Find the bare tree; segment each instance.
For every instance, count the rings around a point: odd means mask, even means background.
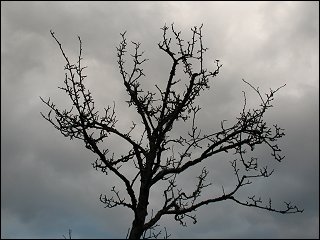
[[[143,64],[147,61],[140,49],[140,42],[131,42],[134,48],[131,57],[133,63],[131,71],[126,69],[127,40],[125,31],[121,36],[121,41],[117,49],[117,61],[124,86],[129,97],[129,107],[134,107],[140,118],[143,130],[138,139],[131,134],[139,123],[132,122],[132,127],[125,131],[116,128],[117,120],[114,104],[105,108],[102,115],[96,109],[91,92],[86,89],[84,82],[85,78],[84,71],[86,67],[82,65],[82,42],[79,36],[80,47],[78,60],[74,64],[70,62],[55,34],[51,31],[52,36],[58,44],[66,62],[64,86],[59,88],[68,95],[73,105],[71,109],[60,110],[50,99],[41,99],[50,109],[47,115],[41,115],[66,137],[80,139],[85,143],[85,147],[98,156],[92,167],[106,174],[112,172],[125,187],[125,197],[114,186],[111,190],[113,196],[100,195],[100,200],[108,208],[123,206],[132,210],[135,215],[127,237],[132,238],[141,238],[158,237],[160,232],[153,231],[161,217],[165,215],[173,215],[175,220],[185,226],[187,217],[196,222],[196,216],[191,213],[200,207],[212,203],[229,200],[237,204],[285,214],[302,212],[304,211],[286,201],[283,209],[277,209],[273,207],[271,199],[265,202],[260,197],[252,196],[245,200],[239,199],[236,195],[242,187],[253,183],[254,179],[271,177],[273,170],[261,165],[257,158],[246,155],[249,151],[254,151],[255,145],[264,145],[270,149],[273,158],[279,162],[285,157],[280,154],[281,150],[275,142],[286,134],[277,124],[270,128],[264,120],[265,113],[271,107],[274,96],[284,85],[264,95],[253,85],[243,80],[257,95],[261,102],[255,109],[247,109],[247,99],[244,91],[244,105],[234,125],[228,127],[224,119],[219,130],[211,133],[199,130],[196,124],[196,117],[201,108],[195,101],[201,92],[209,88],[209,80],[217,75],[222,65],[219,60],[215,60],[215,71],[207,70],[204,65],[204,55],[208,49],[203,46],[202,26],[191,28],[191,39],[185,42],[173,24],[169,27],[165,25],[162,29],[162,38],[157,47],[167,55],[172,63],[165,88],[155,85],[156,92],[143,90],[140,81],[144,75]],[[236,183],[233,189],[228,191],[221,187],[221,192],[206,199],[200,197],[203,190],[212,184],[205,181],[209,171],[204,167],[199,175],[194,191],[188,192],[177,186],[176,180],[178,175],[206,160],[210,161],[212,156],[222,152],[233,153],[239,157],[231,162]],[[147,220],[150,190],[161,182],[166,184],[163,193],[163,205]],[[111,134],[130,145],[130,149],[117,157],[101,144]],[[191,126],[184,136],[175,137],[172,130],[174,125],[180,121]],[[132,170],[136,172],[133,178],[125,175],[119,167],[132,164]],[[183,70],[183,78],[177,79],[177,69]],[[165,237],[169,236],[165,228]]]
[[[72,239],[72,230],[70,229],[69,228],[68,233],[68,239]],[[67,237],[65,235],[61,235],[65,238],[63,239],[67,239]]]

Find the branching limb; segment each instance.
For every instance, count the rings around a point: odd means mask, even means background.
[[[272,207],[272,202],[270,198],[269,201],[267,205],[261,205],[263,204],[261,198],[256,199],[255,195],[251,197],[248,197],[249,201],[242,202],[233,197],[231,199],[237,203],[244,206],[253,207],[262,209],[283,214],[290,214],[297,213],[301,213],[305,210],[299,208],[291,203],[292,202],[284,202],[285,206],[285,208],[281,210],[276,209]]]
[[[145,150],[138,144],[130,138],[128,134],[123,134],[116,130],[115,125],[117,121],[116,118],[114,108],[108,106],[105,110],[105,115],[101,117],[99,116],[99,112],[95,110],[94,100],[93,99],[90,91],[85,89],[84,80],[86,77],[82,71],[86,68],[81,66],[82,56],[82,40],[78,37],[80,44],[79,56],[77,64],[71,64],[63,49],[61,44],[55,36],[54,32],[52,30],[50,33],[57,43],[66,62],[65,68],[66,72],[65,77],[64,86],[59,88],[67,93],[72,103],[73,107],[69,110],[59,110],[49,98],[46,102],[42,97],[41,99],[48,107],[50,110],[48,115],[40,114],[66,137],[75,138],[83,140],[87,148],[99,156],[99,163],[97,160],[93,165],[96,169],[99,168],[104,172],[108,169],[116,175],[125,184],[127,192],[130,196],[132,209],[136,207],[137,201],[133,190],[128,179],[122,174],[118,170],[117,164],[129,161],[133,158],[133,152],[131,151],[128,155],[124,155],[117,160],[114,160],[113,157],[107,159],[106,155],[109,150],[107,149],[101,149],[98,147],[98,143],[103,141],[111,133],[130,143],[134,149],[138,149],[139,153],[145,154]],[[50,116],[52,112],[56,115],[54,117]]]
[[[140,87],[139,79],[145,75],[141,66],[148,59],[141,59],[143,52],[139,53],[140,43],[132,42],[135,47],[135,52],[131,55],[133,59],[134,65],[131,73],[126,72],[125,67],[125,61],[124,59],[126,51],[127,43],[125,36],[125,32],[121,34],[122,40],[119,47],[117,48],[118,64],[126,89],[131,99],[128,102],[129,106],[133,105],[136,106],[137,110],[141,117],[146,130],[149,137],[151,136],[151,130],[154,129],[152,118],[155,113],[152,107],[152,103],[154,100],[154,94],[149,92],[144,96],[140,96],[143,91]]]
[[[119,193],[120,192],[115,190],[115,186],[113,186],[111,190],[111,192],[113,192],[115,194],[116,198],[112,197],[109,197],[109,198],[105,195],[101,194],[100,196],[100,200],[104,205],[105,203],[105,208],[112,208],[118,206],[124,206],[129,208],[133,210],[136,208],[131,204],[125,202],[125,198],[121,198]]]
[[[281,161],[284,157],[279,154],[281,150],[278,145],[273,143],[285,135],[282,129],[276,125],[274,125],[274,131],[262,120],[266,110],[272,106],[271,103],[274,95],[281,87],[274,91],[272,90],[265,100],[262,97],[262,102],[259,109],[245,111],[245,106],[239,118],[237,118],[238,122],[233,126],[225,129],[223,121],[221,125],[222,131],[213,134],[205,135],[195,134],[196,129],[193,125],[193,134],[189,134],[190,140],[184,143],[188,145],[185,151],[186,155],[192,147],[202,148],[200,145],[201,142],[207,142],[207,146],[199,156],[190,161],[185,162],[184,164],[178,167],[166,168],[157,173],[153,179],[153,183],[155,183],[164,177],[169,174],[178,174],[212,156],[221,152],[227,152],[234,149],[236,154],[239,154],[241,160],[246,169],[256,169],[257,165],[257,158],[252,158],[248,161],[244,160],[244,155],[247,151],[243,149],[247,145],[252,151],[256,145],[265,144],[270,148],[272,152],[271,154],[277,161]],[[255,89],[260,97],[261,95],[257,88]]]

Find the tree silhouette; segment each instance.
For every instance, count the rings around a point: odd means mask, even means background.
[[[158,221],[165,215],[173,215],[175,220],[185,226],[188,217],[196,224],[196,216],[191,213],[200,207],[212,203],[229,200],[237,204],[285,214],[303,212],[297,207],[286,201],[283,209],[277,209],[272,206],[272,201],[263,202],[260,197],[252,196],[245,200],[238,198],[236,195],[242,187],[253,183],[254,179],[270,177],[274,171],[262,166],[256,157],[247,157],[247,153],[253,151],[256,145],[264,145],[270,149],[273,158],[279,162],[285,157],[280,154],[281,150],[275,142],[286,134],[277,124],[270,128],[264,120],[265,113],[271,108],[275,93],[283,86],[262,95],[257,87],[244,80],[258,96],[261,102],[255,109],[247,109],[247,99],[244,91],[244,105],[234,125],[228,126],[225,120],[221,121],[220,130],[212,133],[199,130],[196,124],[196,117],[200,109],[195,100],[204,90],[209,89],[209,80],[217,75],[222,65],[219,60],[215,60],[215,71],[204,68],[204,55],[208,49],[203,46],[202,26],[191,28],[191,39],[185,42],[173,24],[169,27],[165,25],[162,29],[162,39],[158,44],[159,49],[167,55],[172,63],[165,89],[155,85],[156,92],[146,91],[141,86],[140,81],[144,75],[143,64],[147,61],[140,49],[140,43],[133,41],[132,66],[130,71],[126,69],[127,43],[126,32],[121,34],[121,41],[117,49],[117,61],[124,86],[129,97],[128,103],[129,107],[134,107],[141,120],[140,124],[133,122],[128,130],[122,131],[117,128],[117,120],[114,103],[105,108],[102,115],[96,109],[92,94],[85,86],[84,66],[82,64],[82,42],[79,36],[80,48],[77,62],[72,64],[52,30],[51,35],[55,39],[66,62],[64,86],[59,88],[68,95],[72,103],[72,108],[61,110],[50,100],[41,99],[50,109],[47,115],[40,114],[66,137],[80,139],[85,143],[85,147],[98,156],[92,164],[95,169],[107,174],[112,172],[125,187],[125,197],[114,186],[111,190],[113,196],[100,195],[100,201],[108,208],[123,206],[132,210],[134,215],[132,225],[128,232],[128,238],[153,237],[157,238],[161,232],[154,231]],[[188,192],[177,186],[177,176],[205,160],[210,161],[211,157],[221,152],[232,153],[239,157],[230,162],[234,172],[236,183],[232,190],[226,191],[222,185],[221,193],[205,199],[200,197],[203,190],[212,184],[205,181],[209,171],[204,167],[199,175],[194,191]],[[166,186],[163,191],[163,205],[147,220],[150,190],[162,182]],[[130,145],[130,150],[117,156],[102,144],[111,134]],[[175,137],[172,130],[177,121],[190,124],[190,128],[186,130],[186,135]],[[133,178],[125,175],[119,168],[124,165],[130,166],[135,173]],[[139,124],[143,129],[137,140],[132,133]],[[183,70],[183,78],[177,79],[177,70]],[[165,228],[165,237],[169,236]]]

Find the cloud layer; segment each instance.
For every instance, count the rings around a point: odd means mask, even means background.
[[[190,28],[203,22],[204,42],[209,49],[207,63],[211,67],[214,59],[220,59],[223,64],[222,70],[212,83],[211,88],[200,97],[199,103],[203,109],[198,120],[204,131],[211,131],[217,128],[223,119],[233,120],[242,109],[243,99],[242,90],[247,91],[248,103],[252,106],[259,104],[258,99],[240,79],[245,78],[264,92],[288,84],[278,94],[274,107],[266,118],[271,123],[277,123],[286,130],[286,136],[280,143],[286,157],[282,164],[271,163],[276,169],[275,175],[266,181],[259,181],[243,193],[272,197],[275,203],[280,205],[282,201],[290,200],[305,209],[304,214],[290,215],[281,215],[238,206],[228,201],[203,207],[197,211],[198,223],[185,229],[168,217],[161,220],[161,225],[166,227],[172,238],[319,238],[319,6],[318,2],[139,2],[1,2],[1,13],[1,219],[1,238],[59,238],[71,228],[73,238],[124,238],[132,220],[132,214],[126,209],[104,209],[98,198],[101,193],[108,193],[117,182],[115,178],[103,175],[91,168],[91,163],[96,158],[83,147],[83,143],[66,139],[42,118],[39,112],[47,110],[38,97],[50,97],[63,108],[68,106],[67,98],[56,88],[62,85],[64,77],[63,59],[56,44],[50,35],[49,30],[55,31],[69,57],[76,59],[78,51],[77,35],[81,36],[88,78],[87,84],[100,108],[115,101],[120,127],[125,129],[138,116],[124,103],[127,99],[116,63],[116,47],[120,41],[120,33],[126,30],[128,39],[141,42],[148,61],[145,69],[147,77],[141,84],[152,89],[154,84],[165,84],[169,71],[169,59],[156,47],[162,36],[160,28],[173,22],[186,38],[190,35]],[[234,156],[222,155],[205,162],[216,192],[222,184],[233,186],[235,182],[229,162]],[[201,168],[182,176],[180,182],[193,183]],[[260,149],[256,152],[266,161],[270,161],[270,152]],[[155,191],[151,205],[156,208],[160,203],[157,197],[160,193]],[[110,141],[112,149],[121,152],[120,144]]]

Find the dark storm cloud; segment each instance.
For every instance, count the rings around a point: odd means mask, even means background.
[[[228,119],[230,125],[243,107],[243,89],[247,92],[248,106],[258,106],[259,98],[241,81],[242,77],[260,88],[263,93],[287,83],[279,93],[267,117],[269,124],[277,123],[286,130],[287,136],[280,142],[286,157],[282,164],[272,162],[268,149],[257,149],[256,155],[276,169],[274,175],[267,181],[260,181],[240,194],[243,198],[254,193],[265,198],[272,197],[276,206],[281,206],[283,200],[291,200],[306,210],[303,214],[285,216],[237,206],[230,202],[222,202],[197,210],[198,224],[184,228],[167,216],[160,221],[174,237],[185,238],[319,238],[319,81],[319,6],[317,2],[196,2],[2,2],[1,15],[1,217],[1,238],[57,238],[67,234],[68,228],[72,228],[74,238],[123,238],[131,223],[132,213],[125,209],[104,209],[97,198],[102,193],[108,193],[117,182],[115,177],[105,176],[91,168],[91,162],[96,158],[83,147],[83,143],[66,139],[41,118],[40,111],[47,112],[39,97],[50,97],[61,107],[68,106],[67,100],[57,88],[63,82],[63,59],[48,30],[53,29],[71,59],[76,59],[78,52],[77,34],[82,38],[88,78],[87,85],[91,90],[100,109],[115,100],[120,129],[127,130],[130,126],[131,120],[140,121],[133,109],[127,109],[126,97],[116,63],[116,48],[120,40],[120,32],[127,30],[128,40],[140,41],[146,57],[150,59],[146,64],[146,77],[141,84],[155,91],[154,84],[164,85],[168,75],[169,59],[156,47],[162,36],[160,28],[173,22],[185,37],[190,36],[190,27],[204,23],[204,42],[209,49],[207,59],[208,67],[213,67],[213,59],[220,59],[224,65],[219,75],[212,81],[210,90],[203,93],[199,101],[203,110],[199,113],[198,124],[205,130],[211,132],[217,130],[222,119]],[[212,192],[219,194],[223,184],[225,189],[233,187],[236,180],[228,163],[234,156],[220,154],[206,162],[213,185]],[[192,190],[202,165],[180,177],[179,181],[185,189]],[[161,192],[154,190],[150,206],[155,209],[160,206]],[[111,150],[121,153],[122,147],[112,138],[108,143]],[[175,128],[177,136],[183,132],[184,126],[181,122]]]

